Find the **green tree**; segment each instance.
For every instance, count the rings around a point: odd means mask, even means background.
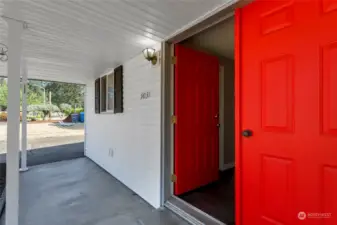
[[[28,91],[27,96],[27,104],[29,105],[38,104],[42,104],[43,102],[43,98],[41,94],[39,93]]]
[[[60,110],[58,106],[54,105],[46,104],[47,105],[42,104],[40,105],[28,105],[27,110],[29,112],[41,112],[43,113],[44,121],[46,118],[48,114],[49,116],[51,112],[60,112]]]
[[[43,95],[41,91],[41,90],[38,89],[38,87],[32,86],[28,84],[27,97],[27,102],[29,105],[34,104],[39,104],[43,103]],[[6,110],[7,106],[8,90],[7,84],[6,82],[2,82],[2,84],[0,84],[0,107],[3,109],[1,110]],[[22,94],[21,96],[21,102],[22,100]]]
[[[28,105],[39,104],[45,103],[44,102],[44,96],[43,90],[44,86],[44,82],[35,80],[29,80],[27,86],[27,101]]]
[[[62,112],[67,116],[71,114],[74,110],[72,106],[70,104],[62,103],[59,107]]]
[[[66,83],[54,82],[48,82],[45,87],[47,93],[51,92],[52,99],[52,103],[58,106],[62,105],[61,104],[66,102],[66,103],[72,105],[70,106],[83,107],[84,105],[84,85]]]
[[[44,104],[44,88],[47,96],[45,96],[47,99],[50,91],[52,95],[52,103],[59,107],[62,103],[66,103],[74,107],[80,108],[84,106],[84,86],[82,85],[65,83],[55,82],[50,82],[33,80],[29,80],[27,87],[27,101],[28,105],[33,105]],[[6,110],[7,106],[7,101],[8,89],[7,84],[5,78],[0,83],[0,110]],[[50,101],[46,100],[47,104]]]
[[[7,103],[8,89],[7,84],[6,82],[2,82],[4,83],[0,84],[0,110],[6,110],[7,108]]]

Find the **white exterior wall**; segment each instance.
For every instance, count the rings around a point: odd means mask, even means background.
[[[124,112],[121,114],[95,114],[94,99],[94,80],[87,85],[86,100],[86,155],[156,208],[160,207],[160,161],[160,85],[161,73],[159,65],[153,66],[141,54],[134,58],[123,64],[124,76]],[[140,97],[142,92],[151,92],[150,98],[141,100]],[[112,156],[109,155],[110,149],[114,149]]]

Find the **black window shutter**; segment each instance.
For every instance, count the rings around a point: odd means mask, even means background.
[[[123,67],[122,65],[114,69],[114,99],[114,113],[122,113],[123,111]]]
[[[95,113],[100,113],[100,78],[99,78],[95,80]]]

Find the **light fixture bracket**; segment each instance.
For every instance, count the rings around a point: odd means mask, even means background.
[[[8,47],[4,44],[0,43],[0,61],[5,62],[8,60]]]

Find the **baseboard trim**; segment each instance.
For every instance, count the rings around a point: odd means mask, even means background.
[[[6,197],[5,193],[6,189],[5,191],[6,188],[5,187],[3,191],[0,190],[0,217],[1,218],[4,212],[5,210],[5,203]],[[1,219],[0,219],[0,223],[1,221]]]
[[[230,162],[232,163],[228,163],[224,164],[220,170],[223,171],[234,168],[235,166],[235,162]]]
[[[165,207],[166,207],[193,225],[227,225],[225,224],[201,210],[188,203],[181,199],[175,196],[171,196],[169,200],[165,203]]]
[[[179,216],[184,219],[188,222],[193,225],[205,225],[202,223],[194,217],[189,214],[183,210],[175,204],[170,201],[167,201],[164,206]]]

